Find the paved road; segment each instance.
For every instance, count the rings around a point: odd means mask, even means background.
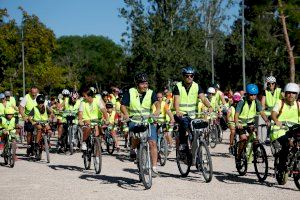
[[[103,165],[101,175],[96,175],[93,170],[84,170],[80,152],[73,155],[65,155],[51,154],[51,163],[48,164],[44,161],[34,162],[24,157],[25,149],[20,146],[18,150],[18,160],[14,168],[9,168],[5,166],[0,166],[0,175],[1,179],[0,190],[0,199],[110,199],[173,199],[235,199],[239,198],[248,199],[299,199],[299,192],[291,178],[285,186],[279,186],[273,176],[273,172],[272,166],[269,171],[271,174],[267,179],[265,183],[259,183],[254,173],[253,165],[250,166],[247,175],[242,177],[237,175],[233,157],[228,154],[228,148],[226,144],[219,144],[216,148],[211,150],[213,158],[214,177],[211,183],[205,183],[203,177],[197,173],[195,167],[187,178],[180,178],[175,159],[175,153],[170,154],[169,159],[165,167],[159,167],[162,176],[154,179],[152,188],[149,190],[145,190],[142,184],[138,182],[137,168],[133,162],[129,161],[127,152],[120,152],[112,156],[105,154],[103,157]],[[270,165],[273,166],[273,161],[270,156]],[[225,143],[229,141],[225,139]]]

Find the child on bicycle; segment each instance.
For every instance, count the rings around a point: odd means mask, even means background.
[[[113,127],[112,128],[110,132],[112,136],[115,141],[115,146],[117,151],[121,150],[120,149],[119,144],[119,140],[117,134],[117,129],[116,125],[118,124],[119,115],[118,114],[114,108],[113,104],[111,102],[107,102],[106,105],[107,112],[109,121],[109,126]]]

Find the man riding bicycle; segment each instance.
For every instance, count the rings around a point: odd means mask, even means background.
[[[183,80],[175,85],[173,92],[174,98],[174,105],[176,113],[174,116],[175,121],[179,124],[179,138],[180,150],[185,150],[187,143],[187,130],[189,129],[189,125],[191,121],[191,119],[195,118],[198,107],[198,97],[203,102],[205,106],[209,108],[212,112],[212,107],[205,97],[202,88],[196,83],[193,80],[195,74],[195,70],[189,66],[183,68],[182,71]],[[183,115],[189,116],[183,118]]]
[[[293,124],[300,124],[300,102],[297,102],[297,97],[299,94],[300,89],[298,85],[294,83],[288,83],[285,87],[284,89],[285,95],[284,99],[277,101],[277,102],[274,107],[271,114],[272,119],[276,124],[272,129],[271,134],[270,136],[271,142],[279,142],[281,146],[281,149],[279,153],[279,166],[282,170],[286,170],[286,163],[288,158],[287,157],[289,150],[289,140],[287,135],[286,134],[286,130],[280,128],[283,126],[282,123],[285,122]],[[274,127],[275,130],[273,130]]]
[[[250,123],[254,123],[256,115],[256,113],[260,113],[260,114],[269,127],[270,123],[267,117],[262,109],[261,103],[257,100],[257,95],[259,91],[257,85],[253,84],[248,84],[246,87],[246,95],[237,105],[235,112],[234,120],[236,128],[237,128],[237,133],[239,134],[239,138],[241,142],[238,149],[237,160],[240,160],[240,156],[242,151],[245,147],[248,137],[243,129]],[[257,139],[257,134],[256,137]]]
[[[148,117],[151,113],[151,108],[154,103],[156,109],[155,116],[159,115],[160,111],[160,104],[157,100],[156,94],[150,89],[149,90],[148,79],[147,74],[143,73],[138,73],[134,79],[136,86],[129,89],[129,91],[124,93],[121,104],[121,110],[124,115],[125,120],[129,119],[129,116],[135,120],[129,122],[129,131],[132,131],[135,126],[140,120],[139,118],[143,116]],[[150,131],[150,137],[148,138],[148,142],[150,147],[150,151],[152,164],[152,169],[153,173],[152,173],[154,177],[159,176],[157,169],[157,162],[158,156],[156,140],[157,142],[157,135],[156,128],[152,123],[150,126],[151,130]],[[133,159],[136,155],[134,149],[137,147],[138,141],[132,140],[131,152],[129,153]]]
[[[89,88],[83,88],[82,93],[83,99],[80,104],[78,116],[79,124],[84,125],[82,131],[83,129],[83,141],[82,145],[81,150],[86,151],[87,147],[86,142],[91,132],[91,128],[88,126],[90,126],[92,121],[95,120],[101,120],[103,116],[104,121],[108,119],[108,116],[107,111],[105,105],[101,97],[95,97],[95,95],[94,91]],[[99,125],[95,126],[95,135],[97,138],[100,134],[100,130]]]

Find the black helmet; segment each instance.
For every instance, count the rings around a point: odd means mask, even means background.
[[[146,73],[140,73],[138,74],[134,77],[134,80],[137,85],[138,84],[144,82],[148,82],[148,77]]]
[[[45,101],[45,96],[43,95],[38,95],[36,99],[37,104],[43,104]]]
[[[106,108],[109,109],[109,108],[113,108],[113,104],[111,102],[107,102],[106,104]]]
[[[182,70],[182,73],[183,75],[188,74],[195,74],[195,70],[192,68],[194,67],[188,66],[186,68],[185,66]]]

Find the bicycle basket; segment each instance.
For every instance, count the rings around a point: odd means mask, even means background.
[[[194,129],[198,129],[207,128],[208,124],[208,122],[204,121],[196,121],[192,123],[192,125]]]

